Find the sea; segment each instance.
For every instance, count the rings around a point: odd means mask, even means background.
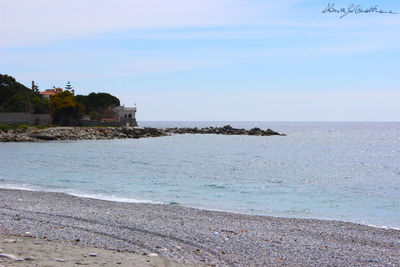
[[[250,129],[256,127],[263,129],[270,128],[288,136],[241,136],[185,134],[154,138],[86,141],[56,141],[33,143],[0,143],[0,187],[66,193],[78,196],[117,201],[141,203],[156,203],[168,205],[179,205],[196,208],[245,214],[346,221],[379,227],[400,229],[400,122],[179,122],[147,122],[139,122],[140,127],[201,127],[230,125],[236,128]]]

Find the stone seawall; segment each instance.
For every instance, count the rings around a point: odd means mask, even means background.
[[[50,114],[34,114],[30,113],[12,112],[0,112],[0,123],[9,124],[24,124],[33,125],[33,124],[50,125],[51,123],[51,118]]]
[[[30,127],[26,129],[12,129],[5,131],[0,131],[0,142],[30,142],[41,141],[64,140],[90,140],[113,139],[136,138],[157,137],[181,134],[208,134],[231,135],[241,135],[264,136],[279,135],[283,136],[286,134],[280,134],[270,129],[262,130],[258,128],[254,128],[250,130],[232,128],[232,127],[228,125],[223,127],[191,128],[168,128],[164,129],[150,128],[116,127],[53,127],[41,130],[34,127]]]

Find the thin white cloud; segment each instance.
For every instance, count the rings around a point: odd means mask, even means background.
[[[129,1],[121,0],[86,0],[82,1],[66,0],[20,0],[16,1],[0,0],[0,47],[27,46],[37,44],[44,44],[55,41],[94,36],[119,31],[132,31],[144,29],[166,29],[177,28],[181,29],[190,28],[190,30],[172,33],[163,31],[151,32],[133,32],[134,36],[138,38],[166,38],[170,35],[178,39],[215,38],[253,38],[269,36],[274,37],[279,30],[283,36],[295,28],[309,34],[324,29],[329,33],[341,34],[342,32],[359,33],[367,29],[378,32],[385,29],[397,34],[400,23],[400,16],[362,15],[339,19],[331,14],[321,14],[318,5],[300,5],[308,2],[304,0],[270,1],[244,0],[136,0]],[[196,31],[192,27],[209,27],[211,26],[231,26],[231,29]],[[247,29],[233,26],[248,25]]]
[[[159,0],[137,0],[133,1],[117,0],[112,1],[104,0],[88,0],[82,1],[60,0],[23,0],[15,1],[1,0],[0,5],[2,46],[24,45],[85,36],[121,30],[155,28],[186,27],[202,25],[226,25],[253,22],[263,13],[268,13],[268,7],[271,11],[278,5],[274,4],[262,5],[255,3],[258,1],[230,0],[171,0],[167,1]]]

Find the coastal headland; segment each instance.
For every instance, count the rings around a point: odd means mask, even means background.
[[[39,243],[44,241],[84,247],[80,255],[94,247],[111,250],[115,252],[129,252],[134,255],[159,257],[171,261],[189,264],[198,264],[222,266],[400,266],[400,230],[376,228],[347,222],[245,215],[195,209],[169,204],[141,204],[116,202],[76,197],[61,193],[0,189],[0,225],[2,238],[16,235],[18,240],[25,236],[37,239]],[[4,245],[2,253],[7,253],[9,248]],[[20,252],[16,257],[30,256]],[[85,264],[94,259],[88,258],[83,259]],[[161,262],[156,266],[170,266]],[[25,246],[23,240],[20,244],[22,250]],[[42,250],[43,255],[48,250]]]
[[[36,127],[30,127],[2,130],[0,130],[0,142],[30,142],[41,141],[64,140],[90,140],[113,139],[138,138],[155,137],[167,136],[177,134],[208,134],[231,135],[245,135],[260,136],[285,135],[276,132],[270,129],[264,130],[257,128],[249,129],[251,130],[233,128],[229,125],[222,127],[190,128],[169,128],[161,129],[153,128],[123,127],[49,127],[44,129],[40,129]]]

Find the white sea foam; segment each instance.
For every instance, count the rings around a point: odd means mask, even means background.
[[[122,202],[131,203],[154,204],[165,204],[167,203],[149,200],[129,198],[118,197],[113,195],[109,196],[101,194],[91,194],[76,192],[73,190],[65,190],[59,189],[61,190],[46,188],[41,188],[37,186],[30,185],[24,184],[20,185],[16,184],[0,184],[0,188],[6,189],[23,190],[30,191],[47,192],[62,193],[82,198],[89,198],[109,201]]]
[[[392,227],[380,225],[377,225],[365,223],[360,223],[360,224],[376,228],[387,229],[400,230],[400,228],[396,227]]]
[[[25,190],[28,191],[45,191],[40,189],[33,186],[27,185],[8,184],[1,184],[0,182],[0,188],[5,189]]]
[[[152,204],[164,204],[166,203],[149,200],[138,199],[128,198],[119,197],[113,196],[115,195],[110,196],[99,194],[88,194],[80,193],[62,192],[67,194],[83,198],[89,198],[102,200],[119,202],[132,203]]]

